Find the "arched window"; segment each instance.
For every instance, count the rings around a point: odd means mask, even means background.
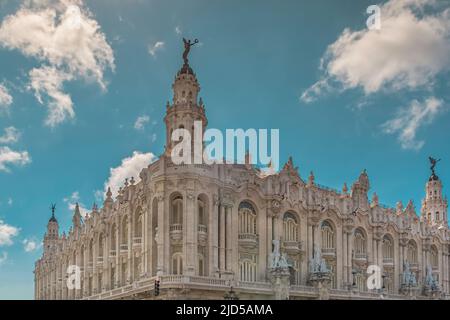
[[[172,260],[172,273],[176,275],[180,275],[183,274],[183,259],[181,253],[177,253],[173,255]]]
[[[91,239],[89,243],[88,261],[88,263],[92,266],[93,261],[94,249],[93,239]]]
[[[205,266],[204,259],[203,255],[199,255],[198,258],[198,272],[199,276],[205,276]]]
[[[257,267],[255,261],[250,259],[242,259],[244,260],[240,260],[239,265],[240,279],[241,281],[250,282],[256,282],[257,280]]]
[[[197,202],[198,214],[198,224],[201,225],[206,226],[207,222],[206,221],[205,203],[199,198]]]
[[[364,234],[362,230],[358,229],[355,231],[354,240],[354,248],[356,256],[356,257],[360,256],[364,256],[366,253],[366,239]]]
[[[288,212],[284,214],[283,225],[283,229],[284,239],[285,241],[289,241],[298,242],[298,222],[296,217],[293,213],[289,212]]]
[[[438,212],[436,212],[435,219],[437,221],[441,220],[440,219],[440,213]]]
[[[246,202],[242,202],[239,206],[239,233],[242,234],[257,234],[257,217],[256,212],[254,208],[250,203]]]
[[[393,242],[391,238],[387,236],[386,235],[383,239],[382,248],[383,254],[383,258],[385,261],[386,262],[393,262],[394,255],[394,251]]]
[[[117,229],[116,231],[116,226],[114,223],[111,228],[110,239],[110,244],[111,250],[116,250],[116,235]]]
[[[142,220],[143,216],[141,208],[138,208],[135,213],[134,226],[134,237],[137,238],[141,238],[142,236]]]
[[[122,221],[121,231],[121,244],[123,245],[127,245],[128,243],[128,218],[129,217],[125,216]]]
[[[171,209],[172,209],[171,222],[172,226],[177,224],[182,225],[183,221],[183,198],[180,196],[176,196],[172,201]]]
[[[431,250],[431,254],[430,259],[431,265],[433,268],[437,268],[438,266],[439,261],[438,256],[438,251],[436,247],[434,246],[432,246]]]
[[[335,249],[334,230],[332,226],[328,221],[324,221],[321,226],[322,249]]]
[[[101,257],[101,259],[104,255],[104,235],[102,233],[99,235],[98,242],[99,240],[98,245],[99,250],[98,253],[98,257]]]
[[[412,241],[412,240],[408,242],[407,249],[407,261],[411,264],[416,264],[418,263],[417,256],[417,247],[414,241]]]
[[[363,273],[359,272],[355,274],[355,284],[358,291],[362,292],[366,291],[367,286],[365,277]]]

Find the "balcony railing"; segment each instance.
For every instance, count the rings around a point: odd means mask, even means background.
[[[99,256],[98,258],[97,256],[97,265],[102,265],[104,261],[103,256]]]
[[[239,245],[246,247],[254,247],[257,245],[258,241],[258,236],[257,234],[249,233],[240,233],[238,236],[239,241]]]
[[[207,233],[207,227],[204,225],[198,225],[198,232],[203,233]]]
[[[366,253],[355,253],[354,258],[354,260],[361,261],[365,261],[369,258],[368,257]]]
[[[116,255],[116,250],[110,250],[110,257],[115,257]]]
[[[383,258],[383,264],[388,265],[393,265],[394,263],[394,259],[392,258]]]
[[[136,246],[140,246],[142,243],[142,237],[134,237],[133,240],[133,245]]]
[[[120,246],[120,250],[123,251],[127,251],[128,249],[128,244],[121,244]]]
[[[283,246],[285,250],[289,252],[296,253],[302,250],[302,242],[296,241],[283,241]]]
[[[334,248],[322,248],[322,255],[327,256],[335,256],[336,254],[336,249]]]
[[[173,241],[174,240],[181,240],[182,238],[183,229],[183,225],[181,224],[173,224],[169,226],[170,236]]]

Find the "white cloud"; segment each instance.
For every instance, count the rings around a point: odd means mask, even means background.
[[[126,178],[134,177],[137,183],[140,180],[139,175],[142,169],[146,168],[149,164],[156,160],[155,156],[151,153],[143,153],[136,151],[134,151],[132,156],[127,158],[123,159],[121,165],[117,167],[110,169],[110,176],[103,186],[105,194],[109,186],[110,187],[114,197],[116,196],[119,189],[123,184]]]
[[[148,50],[149,54],[153,56],[154,57],[156,57],[157,52],[163,49],[165,45],[165,43],[161,41],[157,41],[155,44],[151,45],[149,45]]]
[[[0,136],[0,143],[3,144],[10,144],[15,143],[19,141],[21,135],[20,133],[15,127],[11,126],[4,129],[4,135]]]
[[[442,100],[439,100],[434,97],[430,97],[422,103],[416,100],[412,101],[409,106],[400,110],[395,118],[385,122],[382,126],[383,131],[388,134],[398,134],[398,139],[400,142],[403,149],[407,149],[418,150],[422,148],[425,142],[422,140],[416,140],[417,131],[423,126],[431,123],[439,112],[443,109],[444,105]]]
[[[143,130],[146,124],[149,123],[150,119],[151,118],[147,115],[143,115],[138,117],[135,122],[134,127],[137,130]]]
[[[5,18],[0,27],[0,44],[9,49],[16,49],[26,56],[35,58],[42,63],[40,67],[35,68],[29,72],[30,80],[29,88],[33,90],[40,103],[46,104],[49,110],[49,115],[46,121],[47,125],[54,126],[74,116],[73,105],[70,95],[63,91],[63,84],[68,81],[81,79],[85,81],[98,83],[102,89],[107,89],[103,74],[107,68],[114,70],[114,57],[113,52],[93,15],[83,4],[81,0],[29,0],[24,2],[16,13]]]
[[[181,35],[182,33],[182,31],[180,27],[178,26],[175,27],[175,32],[177,35]]]
[[[13,100],[12,96],[10,95],[8,90],[4,85],[0,84],[0,111],[4,111],[8,110],[10,105],[12,104]]]
[[[14,205],[13,204],[13,200],[10,196],[7,201],[7,204],[10,206]]]
[[[42,245],[42,244],[37,241],[29,239],[24,239],[22,242],[25,252],[30,253],[35,251],[39,249]]]
[[[156,141],[157,139],[157,134],[155,133],[153,133],[151,137],[151,141],[152,143]]]
[[[302,94],[301,99],[305,102],[311,102],[337,84],[345,90],[357,88],[362,88],[367,95],[385,89],[392,90],[424,88],[431,86],[437,75],[450,69],[450,8],[435,8],[438,2],[431,0],[390,0],[381,6],[381,30],[364,29],[357,31],[346,29],[334,43],[329,46],[325,55],[322,60],[321,67],[324,73],[321,79]],[[429,8],[436,10],[425,10]]]
[[[8,147],[0,147],[0,171],[8,172],[10,171],[7,165],[10,164],[10,165],[23,166],[27,164],[31,163],[31,158],[28,153],[29,152],[25,151],[20,152],[12,150]]]
[[[80,214],[84,217],[85,215],[90,213],[90,210],[86,208],[86,206],[82,203],[80,201],[79,191],[74,191],[70,196],[63,199],[64,202],[68,204],[68,209],[72,212],[75,210],[76,206],[76,204],[78,204],[80,212]]]
[[[7,224],[1,220],[0,221],[0,247],[3,246],[9,246],[13,244],[13,238],[18,235],[19,231],[19,229],[13,226]]]
[[[6,252],[2,252],[0,256],[0,266],[1,266],[7,261],[8,257],[8,253]]]

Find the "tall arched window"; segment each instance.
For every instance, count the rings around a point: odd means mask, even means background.
[[[110,239],[110,247],[112,251],[116,250],[116,233],[117,231],[116,226],[114,223],[111,228]]]
[[[172,256],[172,273],[176,275],[180,275],[183,274],[183,260],[182,255],[181,253],[177,253]]]
[[[134,226],[134,237],[137,238],[141,238],[142,236],[142,222],[143,216],[141,208],[138,208],[135,213]]]
[[[438,251],[436,247],[433,245],[431,248],[431,254],[430,259],[431,265],[433,268],[437,268],[439,263],[438,255]]]
[[[88,260],[89,265],[92,266],[94,254],[94,242],[92,238],[89,243]]]
[[[407,248],[407,261],[411,264],[416,264],[418,263],[417,256],[417,247],[414,241],[410,240],[408,243]]]
[[[283,225],[283,229],[284,241],[287,241],[298,242],[298,231],[299,225],[296,217],[293,213],[289,212],[288,212],[284,214]]]
[[[128,218],[129,217],[125,216],[122,221],[121,232],[121,244],[123,245],[127,245],[128,243]]]
[[[366,252],[366,240],[365,235],[361,229],[356,229],[354,237],[354,248],[356,256],[356,257],[360,257],[365,256]]]
[[[203,255],[198,255],[198,270],[199,276],[205,276],[205,263]]]
[[[252,282],[256,282],[257,276],[257,267],[255,261],[254,261],[250,259],[242,259],[244,260],[240,260],[239,265],[240,279],[241,281]]]
[[[171,219],[171,224],[174,225],[182,225],[183,223],[183,199],[181,196],[177,196],[172,200],[171,207],[171,212],[172,210]]]
[[[321,226],[322,249],[335,249],[334,230],[332,226],[328,221],[324,221]]]
[[[99,236],[98,241],[98,257],[103,258],[104,254],[104,236],[102,232]]]
[[[256,212],[254,208],[250,203],[246,202],[242,202],[239,206],[239,233],[242,234],[257,234],[257,217]]]
[[[383,239],[382,248],[383,254],[383,258],[385,262],[393,262],[394,255],[394,251],[393,242],[391,238],[387,236],[386,235]]]

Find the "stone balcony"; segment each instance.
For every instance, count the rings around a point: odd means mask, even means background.
[[[392,258],[383,258],[383,264],[389,266],[393,266],[394,264],[394,259]]]
[[[171,224],[169,230],[171,240],[176,240],[174,241],[181,240],[183,237],[183,225],[181,224]]]
[[[121,254],[124,253],[126,253],[128,250],[128,244],[124,243],[125,244],[120,244],[120,250]]]
[[[258,236],[257,234],[247,233],[240,233],[238,236],[239,245],[245,248],[253,248],[257,246],[258,242]]]
[[[133,240],[133,248],[140,248],[142,245],[142,237],[134,237]]]
[[[109,253],[110,258],[116,257],[117,253],[116,250],[110,250],[110,255]]]
[[[208,236],[207,232],[208,230],[206,226],[204,225],[198,225],[198,238],[199,242],[203,243],[207,241],[207,236]]]
[[[353,260],[356,262],[367,262],[368,259],[368,255],[365,253],[355,253],[353,257]]]
[[[300,241],[283,241],[283,247],[286,252],[290,254],[296,254],[300,253],[303,249],[303,243]]]
[[[102,266],[104,261],[104,260],[103,256],[99,256],[98,258],[97,256],[97,266]]]
[[[320,251],[322,251],[322,256],[325,257],[335,257],[336,255],[336,249],[334,248],[324,248]]]
[[[163,275],[159,277],[149,277],[124,286],[95,294],[89,297],[84,297],[85,300],[104,300],[127,299],[141,295],[144,298],[154,298],[153,293],[155,280],[159,279],[161,291],[168,290],[184,290],[188,289],[197,290],[206,290],[211,293],[215,292],[220,294],[215,296],[223,297],[224,293],[230,290],[230,282],[224,279],[209,277],[178,275]],[[365,292],[355,290],[341,289],[329,289],[329,298],[333,300],[347,300],[351,299],[356,300],[401,300],[409,298],[399,294],[391,294],[384,291],[380,292],[375,291]],[[248,294],[256,296],[260,299],[273,299],[274,294],[273,285],[269,282],[248,282],[236,281],[232,288],[241,295]],[[291,285],[289,291],[289,295],[291,299],[318,299],[320,295],[318,288],[312,286],[302,285]],[[417,299],[423,299],[430,300],[431,298],[423,296],[418,296]],[[448,295],[445,299],[449,299]]]

